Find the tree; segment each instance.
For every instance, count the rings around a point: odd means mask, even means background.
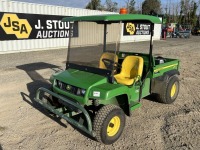
[[[136,13],[135,6],[135,0],[125,0],[126,5],[128,13],[131,14]]]
[[[178,15],[180,10],[179,3],[176,3],[175,6],[175,12],[174,10],[175,14],[175,21],[177,24],[178,20]]]
[[[199,27],[200,27],[200,21],[198,17],[197,19],[196,26]]]
[[[112,2],[112,0],[106,0],[106,4],[105,2],[106,7],[105,10],[109,11],[114,12],[118,11],[118,3],[116,2]]]
[[[183,9],[184,19],[183,17],[184,21],[183,19],[184,23],[189,23],[190,18],[191,4],[190,0],[182,0],[184,5],[183,4]]]
[[[184,6],[184,2],[185,1],[181,0],[180,5],[181,3],[181,6],[179,18],[178,20],[180,21],[178,21],[180,25],[181,24],[183,23],[183,14]]]
[[[181,0],[181,8],[179,18],[179,24],[192,24],[190,25],[195,26],[198,19],[197,18],[197,14],[196,16],[198,5],[194,0],[190,1],[192,0]]]
[[[194,26],[198,23],[197,22],[198,19],[196,14],[198,6],[196,2],[193,2],[193,6],[192,10],[190,14],[190,22],[192,26]]]
[[[149,13],[153,12],[157,14],[160,14],[161,12],[161,4],[160,0],[145,0],[142,4],[142,13],[145,14],[151,14]]]
[[[132,14],[136,12],[135,7],[135,0],[130,0],[129,6],[128,9],[130,14]]]
[[[180,3],[178,2],[171,2],[171,0],[168,1],[168,0],[167,1],[167,4],[165,6],[165,14],[166,22],[169,23],[176,23],[178,22],[178,18],[180,10]]]
[[[101,10],[102,8],[101,4],[101,0],[92,0],[87,4],[86,9],[97,10]]]

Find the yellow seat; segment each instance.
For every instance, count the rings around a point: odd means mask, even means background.
[[[103,59],[108,59],[112,61],[117,63],[118,61],[118,56],[116,54],[108,52],[104,52],[101,56],[99,63],[99,68],[104,69],[109,69],[111,68],[107,68],[104,62],[103,63]]]
[[[142,57],[136,56],[127,56],[124,60],[122,64],[122,68],[120,73],[114,76],[117,82],[121,84],[127,85],[131,85],[140,79],[142,75],[144,62]]]

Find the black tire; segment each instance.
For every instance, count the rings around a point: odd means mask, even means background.
[[[161,91],[161,92],[156,94],[157,98],[158,101],[165,104],[169,104],[173,103],[176,99],[178,95],[179,91],[179,80],[177,76],[173,76],[171,77],[170,77]]]
[[[122,133],[125,125],[125,115],[123,111],[120,107],[113,105],[105,105],[97,112],[94,118],[93,127],[94,132],[95,130],[96,136],[96,140],[107,145],[115,142],[118,140]],[[115,124],[114,124],[110,121],[112,120]],[[110,131],[110,132],[108,131],[109,129]]]

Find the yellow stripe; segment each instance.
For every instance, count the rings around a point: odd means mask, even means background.
[[[157,72],[164,69],[176,66],[179,64],[174,64],[172,65],[167,66],[160,68],[159,68],[153,71],[156,72]]]

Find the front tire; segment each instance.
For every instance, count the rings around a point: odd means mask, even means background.
[[[95,132],[97,141],[98,141],[105,144],[111,144],[117,141],[121,135],[123,131],[125,124],[125,115],[123,111],[120,107],[113,105],[107,105],[105,106],[104,106],[99,110],[95,116],[93,124],[93,129]]]

